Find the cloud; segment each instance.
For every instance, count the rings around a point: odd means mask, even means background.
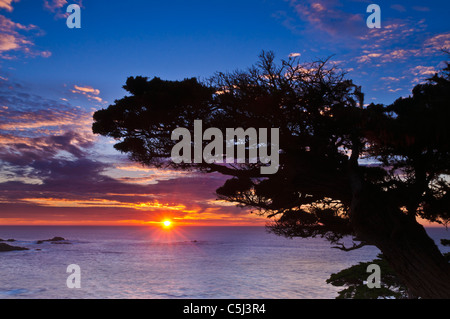
[[[426,28],[425,21],[424,20],[416,21],[402,20],[404,21],[393,21],[389,23],[386,23],[386,25],[379,29],[375,28],[371,29],[366,28],[366,34],[358,38],[368,43],[363,45],[363,48],[375,47],[397,45],[405,43],[415,43],[410,41],[414,39],[418,36],[416,35],[423,33]]]
[[[312,3],[311,6],[312,9],[317,12],[321,12],[326,10],[326,9],[322,4],[318,3]]]
[[[362,55],[356,58],[357,63],[368,63],[372,62],[379,63],[385,63],[397,61],[402,60],[406,60],[413,56],[420,56],[422,51],[418,49],[399,49],[395,50],[392,50],[384,52],[370,53]]]
[[[0,222],[5,223],[20,222],[28,224],[40,219],[42,223],[70,223],[79,221],[97,223],[143,223],[159,221],[163,215],[188,221],[224,218],[236,222],[249,222],[247,212],[235,207],[226,207],[214,202],[214,190],[223,184],[225,177],[214,174],[201,176],[191,173],[147,168],[124,159],[104,161],[96,139],[90,131],[93,115],[78,108],[29,94],[21,94],[17,92],[7,97],[8,106],[0,107],[0,207],[2,215]],[[38,108],[37,101],[41,101],[42,105]],[[25,209],[18,213],[17,208]]]
[[[40,52],[40,56],[45,58],[49,58],[52,54],[51,52],[47,50],[48,51],[44,51]]]
[[[33,24],[25,25],[17,23],[2,15],[0,15],[0,31],[1,35],[0,40],[0,58],[8,60],[15,59],[16,55],[11,55],[11,51],[19,51],[23,53],[28,57],[34,57],[38,56],[48,58],[53,54],[49,50],[43,50],[43,51],[34,49],[34,43],[32,39],[33,36],[42,36],[44,33],[40,28]],[[17,2],[20,0],[0,0],[0,9],[4,9],[9,12],[13,11],[12,2]],[[53,4],[51,5],[45,0],[45,6],[51,8],[57,6],[61,6],[62,2],[66,0],[52,0]],[[31,34],[30,32],[35,32]]]
[[[430,78],[438,72],[434,67],[430,66],[424,66],[420,65],[411,69],[410,71],[414,76],[414,77],[411,81],[412,84],[416,84],[420,83],[429,78]]]
[[[10,130],[18,132],[23,131],[32,131],[33,135],[43,130],[47,131],[52,128],[56,131],[59,131],[63,128],[69,126],[75,126],[81,122],[87,120],[88,112],[82,114],[80,119],[80,110],[61,105],[61,108],[56,109],[53,107],[46,109],[23,111],[14,110],[9,108],[0,110],[0,130],[6,131]]]
[[[77,158],[85,156],[88,148],[92,147],[97,138],[91,133],[92,113],[51,99],[47,99],[41,96],[29,93],[29,89],[11,81],[4,84],[0,83],[0,131],[0,161],[10,166],[22,167],[26,171],[32,168],[29,165],[36,161],[58,158]]]
[[[100,91],[89,86],[84,87],[75,85],[74,84],[74,88],[79,91],[87,93],[90,93],[94,95],[99,95],[100,93]]]
[[[357,62],[362,63],[368,62],[371,61],[372,58],[377,58],[381,56],[383,54],[381,53],[369,53],[365,55],[363,55],[357,58]]]
[[[68,17],[69,15],[70,14],[66,12],[66,9],[69,4],[67,0],[44,0],[44,7],[46,10],[51,12],[55,14],[55,18],[58,19],[63,19]],[[71,4],[75,3],[82,7],[82,0],[72,1]]]
[[[100,90],[94,88],[90,86],[82,86],[74,85],[74,89],[70,91],[75,94],[79,94],[83,95],[87,98],[92,101],[96,101],[100,103],[106,103],[106,101],[103,101],[98,95],[100,94]]]
[[[0,58],[7,59],[14,59],[15,56],[8,54],[12,51],[19,51],[25,54],[25,56],[41,56],[47,58],[51,56],[51,51],[40,51],[34,49],[34,44],[32,40],[32,36],[39,36],[44,33],[36,26],[32,24],[25,25],[17,23],[2,15],[0,15],[0,32],[2,36],[0,38]]]
[[[187,176],[188,175],[192,175],[192,173],[186,171],[182,171],[169,169],[160,169],[145,167],[138,163],[131,163],[128,161],[119,162],[111,163],[110,167],[104,172],[105,175],[113,177],[120,181],[125,183],[136,184],[142,184],[144,185],[155,184],[163,180],[168,180]]]
[[[442,50],[450,50],[450,32],[448,32],[444,33],[438,34],[427,39],[424,43],[424,52],[430,54],[439,52]]]
[[[220,202],[215,202],[214,190],[223,184],[226,178],[218,174],[200,175],[190,172],[182,172],[144,167],[117,155],[105,155],[103,151],[105,146],[91,133],[92,113],[59,100],[54,100],[30,93],[28,88],[9,80],[7,84],[0,81],[0,154],[0,223],[5,224],[17,223],[66,224],[87,223],[110,224],[134,224],[158,222],[164,217],[177,218],[180,222],[193,223],[200,221],[204,223],[218,222],[248,224],[256,219],[261,225],[265,219],[253,217],[248,211],[234,206],[226,206]],[[73,89],[86,94],[100,94],[99,90],[90,86],[76,85]]]
[[[405,61],[413,57],[426,57],[441,54],[443,50],[450,50],[450,33],[443,33],[430,36],[422,36],[421,43],[418,35],[423,33],[425,26],[419,21],[416,27],[408,27],[407,23],[402,24],[398,23],[388,25],[383,29],[378,31],[373,29],[365,36],[360,39],[369,42],[363,46],[363,54],[355,58],[358,63],[386,63],[398,61]]]
[[[437,73],[436,69],[434,67],[420,66],[420,65],[415,67],[410,71],[415,75],[419,75],[432,76],[436,73]]]
[[[416,11],[422,12],[426,12],[430,11],[430,8],[422,6],[413,6],[412,9]]]
[[[81,158],[87,154],[86,149],[93,145],[93,141],[86,136],[75,132],[67,132],[61,135],[29,138],[31,137],[20,137],[9,135],[2,139],[0,146],[2,153],[0,156],[0,160],[11,165],[28,166],[35,169],[34,165],[39,162],[53,159],[76,158]]]
[[[350,35],[356,35],[361,33],[365,26],[364,21],[363,14],[344,11],[339,9],[339,2],[332,0],[323,0],[319,1],[311,0],[306,1],[290,0],[290,6],[293,7],[296,13],[300,19],[306,22],[314,29],[318,29],[326,33],[335,37],[344,37]]]
[[[44,8],[53,12],[64,7],[68,2],[65,0],[44,0]]]
[[[417,56],[420,54],[420,50],[414,49],[397,49],[399,50],[395,50],[389,51],[381,55],[381,62],[385,63],[386,62],[392,62],[396,60],[404,60],[409,58],[412,56]]]
[[[301,56],[301,53],[300,53],[294,52],[296,53],[290,53],[289,56],[290,58],[299,57]]]
[[[4,9],[10,12],[13,11],[12,2],[17,2],[20,0],[0,0],[0,9]]]
[[[5,134],[12,134],[23,137],[39,137],[49,135],[61,134],[69,130],[77,131],[84,134],[91,131],[90,126],[92,122],[92,112],[81,109],[60,101],[46,98],[42,96],[31,93],[27,87],[22,87],[21,84],[12,81],[4,82],[0,82],[0,116],[0,133]]]
[[[406,10],[406,9],[403,5],[397,4],[392,4],[394,5],[389,6],[393,9],[400,12],[405,12]]]
[[[4,34],[0,39],[0,52],[5,51],[14,50],[20,47],[19,42],[17,38],[14,36],[10,34]]]
[[[59,216],[47,216],[51,222],[57,222],[62,220],[73,221],[91,219],[105,221],[133,220],[137,223],[157,222],[161,220],[163,216],[180,219],[185,222],[221,220],[226,222],[247,223],[255,219],[248,211],[220,201],[215,201],[214,190],[225,182],[225,177],[212,175],[188,176],[165,180],[149,185],[129,184],[103,174],[108,165],[86,158],[79,158],[75,160],[37,160],[30,165],[36,177],[41,178],[41,183],[26,183],[22,181],[11,181],[0,183],[0,203],[3,219],[9,215],[10,207],[25,206],[26,210],[19,215],[25,220],[29,220],[33,212],[43,212],[42,208],[59,211]],[[108,210],[108,215],[104,215],[104,210]],[[266,219],[259,218],[260,223]],[[98,217],[97,213],[101,213],[102,217]]]
[[[404,76],[402,77],[394,77],[390,76],[388,77],[381,77],[380,80],[388,82],[397,82],[405,78]]]
[[[89,148],[93,146],[96,139],[94,135],[89,131],[90,127],[90,123],[83,120],[84,115],[81,112],[70,114],[66,111],[60,112],[47,110],[24,112],[11,111],[9,110],[0,110],[1,121],[0,126],[0,161],[13,165],[26,166],[40,160],[47,160],[57,158],[80,158],[86,155]]]

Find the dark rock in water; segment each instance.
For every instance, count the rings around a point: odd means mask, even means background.
[[[47,240],[50,241],[65,241],[66,239],[62,237],[54,237],[54,238]]]
[[[39,240],[35,243],[40,244],[41,244],[45,242],[51,242],[53,244],[71,244],[63,241],[67,241],[68,240],[62,237],[54,236],[56,237],[50,238],[52,239],[43,240]]]
[[[0,252],[14,251],[27,250],[28,250],[28,248],[15,246],[12,246],[5,243],[0,243]]]

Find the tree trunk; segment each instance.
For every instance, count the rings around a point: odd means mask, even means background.
[[[450,298],[450,267],[434,242],[427,234],[423,226],[414,219],[400,211],[395,205],[389,203],[389,199],[381,192],[367,185],[358,184],[357,188],[353,188],[353,197],[350,214],[352,224],[358,236],[369,243],[379,248],[390,265],[415,297],[438,299]],[[380,280],[383,281],[383,273]]]

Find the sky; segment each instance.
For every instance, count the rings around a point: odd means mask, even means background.
[[[279,60],[295,56],[303,63],[331,57],[330,62],[343,70],[365,92],[365,103],[391,104],[397,98],[409,95],[413,86],[431,76],[442,67],[447,57],[441,50],[450,50],[450,31],[448,19],[450,4],[447,0],[424,1],[420,0],[324,0],[166,1],[140,0],[119,1],[92,0],[0,0],[0,225],[144,225],[170,218],[181,224],[202,225],[264,225],[266,218],[226,202],[217,201],[214,192],[226,179],[220,175],[205,175],[176,171],[145,168],[128,160],[126,156],[113,150],[113,140],[93,135],[91,129],[93,112],[106,107],[126,94],[122,87],[128,77],[138,75],[173,80],[195,77],[206,79],[215,73],[247,68],[256,62],[262,50],[273,51]],[[81,6],[81,28],[68,28],[66,8],[70,3]],[[368,28],[366,20],[371,13],[365,12],[370,3],[378,4],[381,10],[381,28]]]

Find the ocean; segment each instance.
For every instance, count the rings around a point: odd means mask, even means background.
[[[267,233],[264,227],[211,227],[177,226],[167,229],[151,226],[114,227],[80,226],[0,226],[0,238],[17,240],[7,244],[29,248],[24,251],[0,252],[0,299],[7,299],[69,299],[73,298],[94,299],[136,299],[141,298],[162,299],[183,298],[234,299],[238,298],[253,299],[331,299],[336,297],[339,289],[326,283],[330,275],[354,264],[374,259],[379,252],[375,247],[367,246],[355,251],[345,252],[332,248],[328,241],[320,238],[290,239]],[[80,288],[68,288],[67,278],[74,275],[66,270],[72,264],[78,265]],[[442,228],[428,228],[429,235],[438,243],[441,238],[449,238],[449,232]],[[57,236],[64,237],[71,244],[44,242],[38,245],[37,240],[46,240]],[[442,251],[450,251],[449,247],[438,245]]]

